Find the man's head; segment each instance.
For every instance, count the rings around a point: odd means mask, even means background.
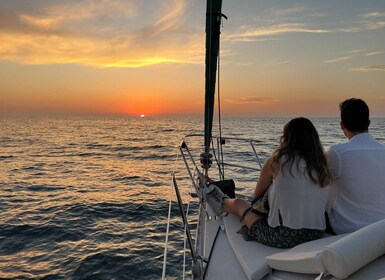
[[[367,105],[363,100],[355,98],[351,98],[344,101],[340,103],[341,121],[341,126],[354,134],[368,131],[368,128],[370,124],[369,115],[369,109]]]

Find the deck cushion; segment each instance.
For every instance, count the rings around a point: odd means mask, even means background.
[[[351,280],[375,279],[385,279],[385,255],[383,255],[383,256],[370,263],[354,273],[350,275],[349,275],[348,279]],[[331,280],[340,280],[337,278],[332,277],[334,278],[328,279]]]
[[[283,271],[299,273],[318,274],[326,270],[322,262],[321,257],[322,251],[325,246],[330,244],[346,236],[346,234],[344,235],[332,236],[328,235],[321,239],[316,240],[301,244],[287,251],[279,253],[274,254],[266,257],[267,263],[271,268]]]
[[[271,271],[267,263],[265,258],[269,255],[287,250],[288,249],[280,249],[266,246],[259,243],[255,241],[245,241],[242,236],[242,235],[235,233],[240,229],[242,225],[239,221],[239,219],[233,215],[229,214],[228,216],[224,217],[224,221],[226,229],[226,234],[228,238],[230,245],[234,252],[248,279],[261,279]]]
[[[385,254],[385,219],[352,233],[345,237],[325,247],[322,253],[321,257],[324,264],[329,273],[338,278],[344,279],[370,262]]]

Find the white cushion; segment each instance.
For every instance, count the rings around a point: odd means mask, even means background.
[[[329,273],[338,278],[344,279],[370,262],[385,254],[385,219],[352,233],[345,237],[325,247],[322,253],[321,257],[325,267]]]
[[[351,280],[375,279],[385,279],[385,255],[383,255],[383,256],[370,263],[354,273],[350,275],[349,275],[348,279]],[[328,279],[331,280],[340,280],[337,278],[332,277],[334,278]]]
[[[322,262],[321,258],[321,254],[324,247],[346,236],[346,233],[345,235],[329,236],[316,240],[301,244],[287,251],[271,255],[266,258],[268,264],[271,268],[279,270],[284,271],[299,273],[318,274],[326,270]]]
[[[243,225],[239,222],[239,218],[231,214],[227,215],[229,216],[224,217],[224,221],[226,228],[226,233],[229,242],[234,252],[248,279],[261,279],[271,271],[265,259],[266,256],[286,250],[277,248],[269,247],[255,241],[245,241],[241,234],[236,233]]]

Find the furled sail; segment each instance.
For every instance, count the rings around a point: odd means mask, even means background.
[[[206,19],[206,38],[205,81],[205,109],[204,132],[204,137],[205,153],[203,154],[201,159],[202,165],[206,170],[210,167],[210,158],[209,154],[212,131],[214,110],[214,102],[216,83],[216,75],[218,58],[219,48],[220,27],[222,14],[221,12],[222,4],[222,0],[207,0]]]

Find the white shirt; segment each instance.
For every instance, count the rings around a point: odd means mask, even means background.
[[[292,176],[289,170],[290,163],[283,166],[283,172],[281,170],[273,181],[268,190],[268,197],[270,209],[268,219],[268,224],[272,227],[276,227],[281,225],[280,220],[280,215],[282,219],[282,225],[294,229],[299,229],[303,228],[324,230],[326,228],[325,221],[325,214],[327,202],[328,187],[323,187],[311,181],[305,169],[306,164],[304,160],[299,160],[299,171],[296,162],[292,165]]]
[[[335,233],[340,234],[355,231],[372,223],[385,218],[385,146],[374,139],[367,133],[362,133],[352,137],[348,143],[333,145],[327,153],[327,157],[330,170],[333,180],[329,190],[328,205],[328,211],[330,223]]]

